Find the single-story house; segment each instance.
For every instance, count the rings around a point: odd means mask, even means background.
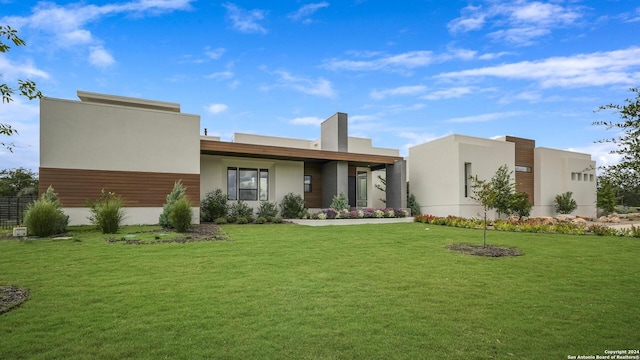
[[[403,160],[397,149],[374,147],[370,139],[348,136],[348,114],[336,113],[321,124],[320,138],[309,140],[236,133],[232,141],[223,141],[218,137],[201,135],[200,116],[181,112],[179,104],[175,103],[77,91],[78,100],[42,98],[40,104],[40,193],[51,185],[58,194],[72,225],[88,223],[89,210],[85,201],[98,198],[102,189],[121,195],[127,208],[126,224],[153,224],[157,222],[167,195],[176,181],[182,181],[193,206],[195,223],[199,221],[199,203],[211,190],[222,189],[230,201],[243,200],[256,209],[261,201],[280,202],[287,193],[302,195],[309,209],[329,208],[334,196],[344,192],[353,208],[407,208],[407,183],[424,213],[442,216],[478,217],[483,208],[472,199],[470,175],[489,180],[500,166],[505,165],[512,171],[518,190],[528,194],[534,216],[554,216],[553,201],[556,195],[571,191],[578,207],[574,214],[595,217],[596,184],[595,163],[588,154],[537,147],[534,140],[507,136],[495,140],[455,134],[409,148],[408,158]],[[380,178],[386,179],[386,192],[379,191]]]
[[[181,113],[180,104],[79,91],[77,101],[42,97],[40,104],[40,193],[44,192],[49,185],[53,186],[72,225],[88,223],[89,210],[85,205],[87,199],[97,199],[102,189],[121,195],[127,208],[124,224],[156,224],[173,183],[180,180],[187,187],[187,195],[193,204],[194,222],[199,222],[199,202],[211,190],[222,189],[230,201],[241,200],[256,208],[260,201],[280,202],[287,193],[301,194],[309,208],[328,208],[334,196],[345,193],[352,207],[376,207],[380,205],[374,185],[377,174],[383,174],[386,179],[385,207],[406,208],[406,163],[397,150],[373,147],[370,139],[348,137],[348,114],[336,113],[321,124],[320,138],[315,141],[235,133],[234,141],[222,141],[217,137],[200,135],[200,115]]]

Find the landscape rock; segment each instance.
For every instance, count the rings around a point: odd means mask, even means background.
[[[537,216],[539,217],[535,217],[529,218],[532,220],[538,223],[548,225],[552,225],[556,222],[554,218],[546,216]]]
[[[576,217],[575,219],[571,220],[571,223],[575,225],[585,225],[586,227],[587,222],[588,221],[582,218]]]
[[[572,215],[566,214],[560,214],[556,216],[556,219],[560,222],[569,222],[575,219],[577,217]]]

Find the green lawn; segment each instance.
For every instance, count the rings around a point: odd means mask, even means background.
[[[525,256],[505,258],[482,258],[446,251],[444,245],[461,242],[482,243],[482,231],[409,223],[400,224],[315,227],[292,225],[225,225],[223,229],[231,241],[178,244],[133,245],[105,242],[106,235],[75,228],[76,240],[0,240],[0,284],[16,284],[30,289],[30,299],[17,309],[0,316],[0,359],[121,359],[125,358],[170,359],[222,358],[227,359],[345,359],[567,359],[568,355],[603,355],[606,350],[640,348],[640,239],[628,238],[489,232],[489,244],[520,247]]]

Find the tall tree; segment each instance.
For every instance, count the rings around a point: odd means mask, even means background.
[[[33,194],[37,194],[38,182],[38,174],[23,168],[16,169],[5,169],[0,171],[0,196],[13,196]]]
[[[12,102],[14,94],[17,94],[26,97],[30,100],[42,97],[42,93],[36,88],[35,82],[28,80],[23,80],[19,79],[17,82],[17,87],[13,87],[6,83],[0,83],[0,93],[2,97],[2,104]],[[0,25],[0,53],[6,53],[12,48],[1,39],[5,38],[16,46],[24,46],[26,45],[25,41],[18,37],[16,30],[11,28],[9,25]],[[12,136],[13,134],[17,134],[17,130],[10,126],[12,125],[0,123],[0,136]],[[0,146],[12,151],[14,146],[12,143],[6,142],[4,140],[0,140]],[[0,73],[0,80],[2,77]]]
[[[603,175],[612,181],[614,186],[624,189],[636,189],[640,188],[640,91],[638,87],[629,89],[635,96],[635,98],[627,98],[624,105],[612,104],[600,106],[596,111],[610,110],[619,115],[620,119],[616,121],[597,121],[592,124],[599,126],[605,126],[607,130],[615,129],[620,133],[612,138],[600,140],[597,142],[615,144],[617,148],[610,153],[623,155],[621,161],[617,164],[607,166],[603,167]]]

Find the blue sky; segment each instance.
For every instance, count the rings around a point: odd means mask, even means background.
[[[592,125],[594,121],[619,119],[610,112],[593,113],[600,104],[621,103],[632,94],[627,89],[640,85],[640,4],[636,0],[562,1],[496,0],[454,1],[418,0],[393,2],[376,0],[308,1],[119,0],[105,1],[60,1],[0,0],[0,23],[14,27],[28,44],[0,55],[2,82],[15,85],[16,79],[32,78],[45,96],[74,100],[79,90],[181,103],[183,113],[201,114],[201,127],[227,141],[237,132],[308,139],[319,137],[319,122],[337,112],[349,113],[349,135],[372,138],[374,146],[399,149],[406,156],[408,147],[453,133],[482,137],[509,135],[535,139],[538,146],[589,152],[600,166],[614,161],[608,145],[593,142],[616,134]],[[13,153],[0,149],[0,168],[38,168],[38,102],[16,98],[15,102],[0,105],[0,123],[9,123],[20,132],[10,140],[16,145]]]

